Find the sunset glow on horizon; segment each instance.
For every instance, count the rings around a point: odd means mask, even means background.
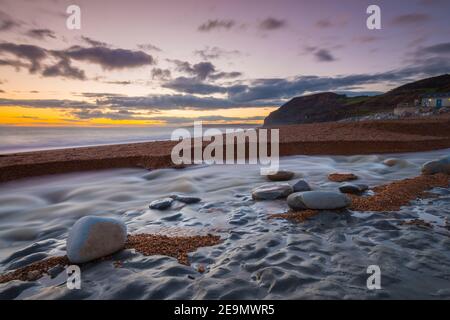
[[[215,124],[219,125],[228,124],[253,124],[258,125],[262,124],[263,119],[257,119],[253,120],[252,117],[257,117],[263,111],[268,114],[277,108],[273,107],[249,109],[245,110],[247,117],[241,113],[243,113],[241,109],[229,109],[221,110],[221,114],[225,117],[228,116],[234,120],[208,120],[208,114],[218,112],[199,111],[194,114],[198,114],[198,118],[194,117],[191,111],[176,111],[175,115],[171,117],[174,112],[167,111],[163,117],[158,117],[154,121],[150,116],[147,120],[141,119],[137,120],[129,119],[111,119],[105,118],[87,119],[83,120],[72,116],[65,111],[57,108],[29,108],[18,106],[3,106],[0,110],[1,125],[6,126],[166,126],[171,118],[185,118],[186,122],[178,122],[182,125],[189,125],[196,119],[202,120],[206,124]],[[164,120],[166,117],[168,121]],[[243,119],[241,122],[239,118]]]

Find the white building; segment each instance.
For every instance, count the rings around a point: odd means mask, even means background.
[[[433,107],[437,108],[446,107],[450,107],[450,93],[436,93],[434,94],[430,94],[422,95],[421,98],[421,106],[424,107]]]

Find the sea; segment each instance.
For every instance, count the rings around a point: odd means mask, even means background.
[[[144,142],[163,140],[170,140],[173,131],[180,127],[157,126],[121,127],[44,127],[4,126],[0,126],[0,154],[8,154],[12,153],[54,149],[103,145]],[[241,129],[248,129],[256,126],[243,124],[242,125],[224,126],[224,125],[213,127],[224,131],[228,128]],[[183,127],[191,132],[193,136],[193,127]],[[212,126],[203,126],[203,134],[206,130]]]

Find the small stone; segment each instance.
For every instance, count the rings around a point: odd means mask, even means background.
[[[384,159],[383,164],[390,167],[397,165],[399,163],[399,159],[391,158],[385,160]]]
[[[197,269],[198,272],[200,273],[204,273],[205,271],[205,267],[203,265],[199,265]]]
[[[186,204],[192,204],[197,203],[201,201],[201,198],[191,196],[179,195],[174,195],[170,197],[173,199],[182,202]]]
[[[267,175],[267,178],[272,181],[286,181],[290,180],[294,177],[294,173],[289,171],[278,171],[278,172],[273,174]]]
[[[331,210],[344,208],[349,206],[351,203],[350,199],[342,193],[321,191],[309,191],[296,193],[291,194],[287,199],[288,204],[291,209],[296,210],[303,210],[307,209],[320,210]]]
[[[85,216],[77,221],[71,229],[68,238],[66,248],[68,257],[71,263],[83,263],[97,259],[114,253],[124,248],[127,238],[127,230],[126,226],[122,221],[111,218],[98,217],[94,216]]]
[[[334,174],[329,174],[328,177],[329,180],[335,182],[341,182],[350,181],[358,179],[359,178],[355,175],[351,173],[332,173]]]
[[[355,194],[360,194],[367,190],[368,190],[368,186],[363,184],[359,184],[345,183],[339,187],[339,189],[342,193]]]
[[[422,167],[422,173],[428,175],[430,175],[438,173],[450,174],[450,156],[434,161],[432,161],[425,163]]]
[[[293,191],[296,192],[301,192],[310,191],[311,189],[309,185],[306,181],[302,180],[300,180],[294,184],[293,187]]]
[[[266,184],[256,188],[252,190],[252,198],[255,200],[273,200],[283,198],[285,198],[293,192],[293,187],[286,183],[281,184]]]
[[[165,198],[152,201],[149,206],[150,209],[163,210],[164,210],[170,207],[175,199],[169,197],[167,198]]]
[[[54,278],[59,275],[59,274],[65,270],[65,268],[64,267],[60,265],[56,265],[47,271],[48,275],[52,278]]]
[[[40,271],[39,273],[39,270],[32,270],[27,273],[27,277],[26,275],[28,281],[35,281],[39,279],[42,275]]]

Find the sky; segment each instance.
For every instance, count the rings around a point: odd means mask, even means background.
[[[266,115],[293,97],[326,91],[357,95],[372,95],[387,91],[402,84],[450,72],[450,0],[399,0],[393,1],[337,0],[130,0],[126,1],[110,0],[0,0],[0,125],[80,126],[185,125],[197,120],[213,124],[236,123],[261,123]],[[366,11],[369,5],[378,5],[381,10],[381,30],[369,30],[365,22],[369,16]],[[70,30],[65,23],[70,15],[66,11],[71,4],[81,8],[80,29]]]

